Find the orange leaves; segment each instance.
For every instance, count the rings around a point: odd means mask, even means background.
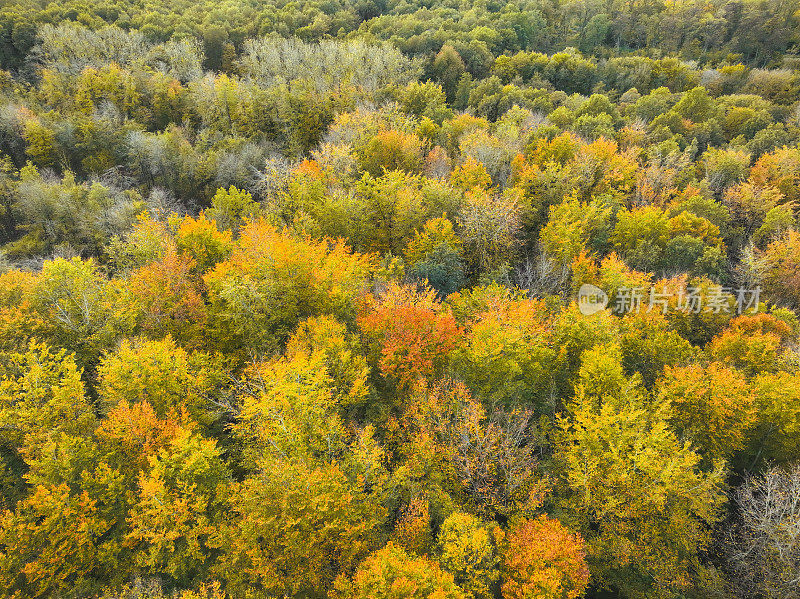
[[[776,335],[783,343],[791,337],[793,332],[791,326],[786,322],[766,313],[758,313],[753,315],[742,315],[732,320],[729,324],[729,329],[747,336],[755,334],[771,334]]]
[[[195,340],[199,334],[198,328],[203,322],[205,315],[205,305],[191,273],[195,262],[189,257],[169,250],[162,258],[139,269],[129,279],[128,286],[135,309],[144,332],[155,336],[170,335],[182,340]]]
[[[429,504],[428,500],[422,497],[415,497],[404,507],[398,520],[392,536],[392,540],[407,551],[420,556],[426,555],[431,551],[433,543],[430,522]]]
[[[313,179],[319,179],[323,177],[322,169],[317,161],[305,159],[297,167],[294,172],[299,175],[309,177]]]
[[[786,201],[791,201],[799,199],[798,187],[800,187],[800,151],[796,148],[783,147],[761,156],[751,170],[750,179],[759,187],[775,186],[785,197]]]
[[[587,183],[593,193],[598,194],[610,192],[625,195],[632,193],[635,183],[638,165],[634,157],[635,151],[619,152],[617,144],[613,141],[602,139],[598,139],[592,143],[581,147],[577,154],[576,159],[583,171],[583,177],[590,173]]]
[[[150,403],[143,401],[130,405],[126,401],[122,401],[107,414],[96,434],[101,451],[110,463],[122,469],[133,479],[139,471],[147,467],[149,457],[156,454],[174,439],[180,424],[176,418],[159,419]]]
[[[589,577],[584,540],[577,534],[573,534],[558,521],[543,515],[533,520],[525,521],[511,530],[508,536],[505,554],[505,566],[506,578],[502,588],[503,599],[575,599],[583,596]]]
[[[203,542],[213,531],[207,512],[208,498],[191,483],[179,483],[175,489],[170,489],[160,475],[141,477],[139,484],[139,500],[129,514],[128,523],[130,530],[128,540],[132,547],[139,549],[139,564],[155,573],[164,572],[181,581],[189,581],[206,559],[207,549]]]
[[[0,586],[6,596],[16,598],[59,596],[63,593],[76,592],[80,594],[91,589],[90,575],[98,566],[102,553],[96,545],[111,525],[99,517],[94,503],[85,493],[71,497],[66,484],[53,488],[37,486],[28,497],[20,502],[14,512],[7,511],[0,516]]]
[[[366,335],[372,338],[377,346],[379,356],[377,361],[382,374],[395,383],[398,388],[408,391],[419,379],[430,379],[442,371],[449,355],[456,347],[462,332],[450,311],[442,308],[434,298],[433,292],[409,294],[401,288],[392,287],[385,297],[380,299],[374,309],[359,318],[359,325]]]
[[[7,350],[20,349],[27,340],[44,329],[45,321],[32,310],[30,304],[31,294],[36,286],[37,277],[32,273],[13,270],[0,274],[0,349]]]

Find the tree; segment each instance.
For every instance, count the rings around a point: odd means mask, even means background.
[[[441,84],[447,96],[448,102],[452,104],[455,98],[456,89],[459,81],[465,70],[465,66],[461,57],[453,47],[444,43],[434,59],[432,66],[432,72],[434,76]]]
[[[709,149],[702,155],[702,164],[705,169],[705,175],[711,187],[716,193],[720,194],[727,188],[745,178],[750,161],[750,156],[742,150],[730,149],[726,150],[718,149]]]
[[[648,389],[653,388],[658,378],[663,374],[665,367],[673,366],[681,367],[696,359],[697,351],[689,342],[672,329],[666,316],[656,308],[648,312],[646,308],[639,313],[631,313],[624,316],[620,324],[621,334],[620,345],[622,352],[622,362],[627,374],[640,373],[643,383]],[[660,289],[657,282],[655,288]]]
[[[410,478],[409,485],[422,484],[444,504],[449,502],[441,496],[464,497],[480,513],[486,516],[507,518],[518,512],[525,513],[540,506],[545,484],[538,469],[538,451],[544,442],[532,410],[521,408],[513,410],[496,410],[488,414],[462,382],[443,380],[432,385],[418,388],[404,415],[408,435],[403,450],[407,467],[403,469],[404,476]]]
[[[429,253],[444,244],[460,254],[461,242],[454,232],[453,223],[443,216],[426,222],[422,231],[415,231],[413,239],[409,241],[406,251],[406,260],[410,267],[428,257]]]
[[[488,599],[493,596],[499,573],[497,569],[498,560],[492,534],[486,525],[474,516],[460,512],[454,512],[443,522],[438,535],[438,541],[441,553],[439,561],[443,569],[453,574],[455,582],[464,592],[468,598],[481,599]]]
[[[446,244],[440,244],[427,254],[423,260],[418,261],[408,269],[407,274],[412,279],[426,283],[436,290],[440,297],[445,297],[461,289],[464,284],[463,262],[459,253]]]
[[[599,585],[616,589],[625,597],[652,596],[687,588],[691,582],[691,573],[699,553],[709,542],[708,527],[717,520],[719,508],[724,500],[721,469],[703,473],[699,469],[700,457],[676,438],[660,409],[649,411],[628,392],[619,396],[607,396],[600,407],[582,398],[580,390],[569,416],[558,419],[559,435],[556,458],[561,465],[562,506],[571,521],[587,540],[590,568]]]
[[[390,542],[383,548],[370,555],[356,571],[351,584],[339,583],[347,590],[339,591],[339,597],[351,599],[366,599],[370,598],[391,599],[463,599],[464,593],[454,584],[452,575],[442,571],[437,564],[423,557],[413,558],[400,548]]]
[[[27,145],[26,152],[40,167],[51,168],[56,166],[59,158],[59,149],[56,137],[54,131],[43,124],[37,119],[28,119],[24,125],[24,138]]]
[[[302,460],[279,457],[262,462],[262,469],[232,489],[230,516],[214,537],[215,544],[224,552],[215,570],[225,579],[229,592],[243,592],[258,587],[273,596],[308,594],[321,594],[331,589],[337,576],[351,574],[358,564],[385,539],[383,532],[388,516],[385,501],[388,475],[380,464],[384,456],[367,429],[352,445],[341,461],[313,465]]]
[[[161,418],[165,417],[170,411],[179,412],[184,410],[198,422],[208,424],[215,419],[214,407],[211,401],[224,378],[221,367],[212,357],[202,352],[188,352],[179,346],[169,337],[159,341],[143,339],[124,340],[116,351],[103,359],[98,369],[99,384],[97,389],[102,409],[106,413],[123,400],[130,405],[143,401],[149,402]]]
[[[128,488],[132,490],[136,488],[136,484],[140,473],[150,468],[150,458],[158,455],[164,449],[168,448],[179,433],[179,429],[189,427],[185,416],[173,411],[166,418],[159,418],[151,404],[145,400],[131,405],[122,400],[108,412],[95,433],[99,454],[105,462],[125,476]]]
[[[612,208],[599,200],[594,200],[588,203],[579,202],[575,195],[571,195],[561,203],[550,208],[548,222],[541,231],[539,237],[543,250],[561,264],[570,264],[583,252],[602,248],[601,239],[608,236],[610,225],[609,221]]]
[[[52,488],[38,486],[23,500],[18,503],[14,511],[5,511],[0,517],[0,583],[9,597],[25,599],[69,593],[90,593],[98,584],[93,580],[105,557],[101,540],[111,524],[99,516],[95,503],[84,493],[72,496],[66,484]]]
[[[739,521],[729,545],[729,558],[737,577],[736,581],[744,593],[755,594],[770,599],[776,598],[795,599],[800,595],[800,485],[800,466],[796,465],[785,470],[773,468],[761,475],[748,477],[736,492],[735,498],[739,513]]]
[[[656,206],[646,206],[630,211],[626,210],[620,211],[617,216],[617,223],[610,239],[616,249],[632,267],[650,270],[657,264],[666,245],[669,240],[669,220],[666,214]]]
[[[343,211],[342,217],[348,221],[348,234],[356,247],[384,253],[389,251],[396,255],[401,254],[416,231],[422,229],[428,220],[455,212],[460,202],[460,195],[446,184],[423,177],[398,171],[390,171],[377,178],[366,175],[355,185],[356,198],[339,197],[334,200],[343,201],[345,205],[335,205],[330,202],[320,210],[313,212],[325,225],[333,219],[331,214],[321,214],[333,207],[336,212]]]
[[[667,366],[664,377],[659,383],[659,399],[668,403],[673,411],[671,421],[681,437],[688,440],[704,455],[710,458],[729,458],[744,447],[750,431],[756,420],[756,413],[753,396],[743,375],[718,363],[713,362],[706,367],[699,365],[674,368]]]
[[[409,269],[408,273],[410,277],[425,281],[438,292],[440,296],[444,297],[460,289],[464,282],[464,277],[462,259],[462,242],[454,233],[452,223],[445,216],[427,221],[422,232],[416,231],[414,237],[409,243],[406,249],[406,258]]]
[[[125,543],[134,551],[133,560],[137,565],[152,574],[165,573],[183,585],[193,582],[198,576],[204,576],[216,555],[209,539],[214,533],[227,506],[226,497],[229,473],[214,440],[204,439],[187,421],[186,426],[179,428],[167,446],[148,458],[148,468],[139,474],[137,498],[131,507],[127,520],[129,530]]]
[[[495,303],[484,312],[478,313],[466,327],[464,339],[453,358],[453,369],[485,404],[494,408],[502,406],[515,407],[534,407],[541,410],[549,396],[551,381],[551,369],[556,360],[556,351],[550,341],[550,328],[544,304],[537,300],[525,300],[521,299]]]
[[[516,525],[509,531],[504,552],[504,578],[502,593],[504,599],[525,599],[529,597],[540,597],[544,599],[575,599],[583,596],[589,581],[589,569],[586,562],[586,551],[584,542],[580,535],[571,532],[558,521],[545,516],[540,516],[532,520],[525,520]]]
[[[207,316],[206,308],[196,276],[195,263],[191,258],[170,248],[161,258],[143,266],[132,273],[127,281],[129,296],[136,320],[144,334],[156,338],[169,336],[190,346],[195,346],[201,343],[203,327]]]
[[[461,235],[469,267],[472,272],[487,272],[500,268],[512,259],[517,243],[517,234],[520,228],[519,209],[517,199],[513,194],[496,195],[490,192],[474,189],[466,194],[466,198],[458,218],[461,229]]]
[[[792,306],[800,306],[800,231],[789,231],[785,236],[770,243],[763,255],[766,265],[766,273],[764,279],[766,290],[776,299],[781,300]]]
[[[172,226],[177,225],[175,240],[178,249],[191,257],[199,273],[203,274],[214,268],[214,266],[228,258],[233,249],[231,233],[227,230],[220,232],[215,221],[207,219],[204,212],[197,219],[187,216]]]
[[[761,187],[774,187],[782,194],[786,201],[790,202],[800,199],[800,195],[797,190],[800,183],[800,151],[796,148],[782,147],[760,157],[751,170],[750,177],[754,185]]]
[[[232,350],[237,347],[245,352],[270,353],[283,344],[299,321],[310,316],[330,314],[346,322],[354,321],[355,299],[363,290],[372,269],[372,257],[351,252],[342,242],[316,241],[306,238],[297,238],[281,232],[260,218],[248,224],[243,230],[232,255],[204,277],[209,293],[211,326],[218,347]]]
[[[432,380],[437,374],[441,374],[448,361],[449,355],[456,347],[461,332],[451,312],[440,304],[432,291],[417,292],[414,288],[391,285],[369,310],[358,319],[362,330],[373,342],[373,355],[383,375],[401,390],[408,391],[420,380]]]
[[[24,256],[53,253],[59,248],[68,250],[67,256],[82,252],[86,255],[103,256],[104,246],[112,236],[126,232],[135,222],[136,216],[144,207],[141,196],[133,190],[120,190],[99,182],[81,183],[71,171],[65,172],[63,178],[43,177],[32,164],[20,168],[20,179],[15,191],[13,208],[20,230],[26,234],[9,246],[10,253]]]
[[[761,461],[768,462],[772,461],[782,464],[789,464],[800,459],[800,449],[795,442],[796,436],[800,430],[800,377],[799,373],[784,372],[768,373],[762,372],[752,382],[757,414],[757,423],[758,427],[750,437],[751,448],[749,453],[752,457],[754,465]]]
[[[683,117],[696,123],[700,123],[706,121],[714,116],[716,109],[715,102],[708,94],[706,89],[702,87],[695,87],[682,95],[680,99],[672,109]]]
[[[399,92],[399,101],[404,111],[417,117],[439,126],[447,118],[452,116],[452,112],[447,106],[445,93],[440,85],[429,81],[425,83],[411,82]]]
[[[393,130],[379,132],[372,140],[368,142],[360,154],[359,159],[360,168],[374,177],[380,177],[384,171],[398,170],[410,173],[420,173],[424,164],[424,157],[422,141],[415,135]]]
[[[712,340],[709,348],[712,357],[727,365],[743,370],[747,375],[754,376],[760,373],[772,372],[780,369],[783,340],[780,333],[767,327],[763,328],[758,327],[754,328],[747,326],[747,320],[751,317],[745,316],[733,320],[728,328]]]
[[[2,369],[3,378],[0,382],[0,417],[4,423],[0,436],[3,444],[22,455],[30,464],[39,459],[50,439],[61,434],[75,438],[89,438],[97,423],[91,404],[86,397],[80,371],[73,357],[64,350],[54,350],[42,343],[31,342],[26,353],[6,355]]]
[[[331,378],[337,399],[345,407],[358,406],[367,400],[371,392],[369,379],[370,369],[364,356],[360,339],[348,330],[344,324],[329,316],[309,318],[301,323],[288,341],[285,356],[290,360],[301,354],[308,356],[322,355],[325,369]]]
[[[236,235],[247,220],[254,218],[259,212],[259,205],[253,199],[249,192],[231,186],[226,190],[222,188],[217,190],[212,199],[212,207],[205,211],[205,217],[216,224],[223,231],[229,231]]]
[[[101,351],[109,347],[120,330],[124,330],[130,326],[130,311],[126,309],[124,290],[118,282],[109,282],[99,271],[94,261],[76,258],[69,260],[59,258],[45,263],[32,295],[32,307],[44,317],[49,319],[49,333],[53,342],[74,351],[78,362],[82,366],[93,366]]]
[[[420,556],[428,556],[432,553],[433,545],[433,536],[431,526],[430,502],[425,496],[416,496],[403,506],[395,523],[395,527],[389,540],[410,554]]]
[[[239,421],[234,428],[244,443],[244,453],[248,467],[256,469],[273,455],[314,462],[332,460],[340,456],[348,437],[340,412],[349,401],[358,402],[362,397],[349,397],[350,388],[338,388],[326,367],[326,355],[318,350],[310,354],[296,352],[289,358],[284,358],[251,370],[250,376],[254,379],[254,391],[243,399]],[[366,382],[360,379],[354,386],[356,392],[366,389]]]

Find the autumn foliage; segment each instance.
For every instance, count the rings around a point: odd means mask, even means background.
[[[509,532],[506,540],[507,546],[504,557],[504,567],[507,577],[502,587],[503,599],[525,599],[529,597],[540,597],[550,599],[563,598],[572,599],[582,596],[588,584],[589,572],[585,557],[587,552],[582,538],[565,528],[557,521],[543,515],[535,519],[523,522]]]
[[[155,0],[5,0],[0,12],[0,599],[800,599],[800,46],[800,13],[793,1],[548,2]]]

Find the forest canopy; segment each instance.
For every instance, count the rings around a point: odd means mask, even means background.
[[[796,3],[773,0],[626,2],[308,0],[304,2],[31,0],[0,5],[0,597],[11,599],[445,599],[799,599],[800,583],[800,14]]]

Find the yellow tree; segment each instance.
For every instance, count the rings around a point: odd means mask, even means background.
[[[214,570],[227,581],[229,592],[243,594],[253,588],[263,589],[268,596],[320,595],[327,591],[339,575],[349,575],[359,563],[386,538],[388,477],[382,465],[385,458],[367,429],[361,434],[337,460],[315,462],[297,457],[270,456],[262,460],[260,470],[232,489],[230,515],[214,536],[215,544],[224,552]]]
[[[0,516],[0,584],[6,596],[15,599],[31,599],[48,596],[57,596],[69,593],[90,593],[97,583],[91,579],[100,568],[103,555],[101,540],[111,524],[99,516],[94,502],[84,493],[72,496],[66,484],[55,487],[37,486],[26,498],[18,503],[14,511],[7,511]]]
[[[364,561],[355,574],[351,583],[340,580],[334,596],[344,599],[464,599],[465,595],[454,582],[452,575],[441,570],[436,563],[422,557],[412,558],[404,551],[390,542],[383,548],[377,551]]]
[[[461,512],[454,512],[443,522],[439,532],[438,539],[441,554],[438,560],[443,568],[453,574],[455,582],[461,587],[467,597],[477,599],[488,599],[492,597],[499,577],[497,552],[492,532],[487,525],[474,516]]]
[[[4,424],[0,431],[0,440],[9,447],[25,456],[27,461],[34,461],[39,458],[51,437],[61,434],[76,438],[89,438],[97,424],[93,409],[86,397],[80,371],[71,355],[64,350],[54,351],[44,344],[31,342],[27,353],[10,355],[0,381],[0,419]]]
[[[551,373],[557,356],[551,340],[551,324],[544,303],[537,300],[519,299],[491,302],[487,310],[473,316],[467,324],[463,341],[455,352],[452,361],[454,370],[486,405],[527,406],[543,401],[548,397],[552,382]]]
[[[602,386],[596,390],[602,402],[585,397],[580,387],[569,412],[559,419],[556,457],[561,477],[561,505],[570,522],[586,537],[592,572],[601,586],[617,589],[624,597],[657,596],[689,587],[698,554],[709,542],[708,528],[716,521],[723,500],[721,467],[708,474],[699,470],[700,456],[693,452],[688,444],[680,442],[672,431],[662,407],[645,405],[640,391],[627,385],[604,397]]]
[[[148,458],[148,468],[139,474],[137,496],[128,514],[128,530],[126,544],[133,552],[134,563],[151,574],[167,574],[183,585],[206,573],[217,554],[208,539],[218,528],[222,514],[226,510],[229,472],[214,441],[202,438],[186,420],[184,426],[178,428],[167,446]]]
[[[211,332],[218,346],[239,354],[269,354],[281,345],[300,321],[311,316],[329,314],[347,322],[355,317],[355,300],[364,289],[372,268],[371,257],[351,253],[342,242],[320,241],[293,237],[276,229],[260,218],[248,224],[242,231],[232,255],[204,277],[210,298]]]
[[[148,401],[162,418],[172,409],[178,412],[185,410],[198,422],[207,424],[216,419],[216,410],[212,400],[225,378],[219,360],[203,352],[189,352],[178,346],[169,336],[158,341],[139,338],[123,341],[115,352],[104,356],[98,370],[98,392],[102,409],[106,412],[122,401],[132,404],[142,401]]]
[[[670,420],[678,433],[700,451],[702,455],[713,459],[730,457],[745,446],[750,430],[756,421],[754,398],[744,376],[739,372],[715,361],[705,367],[697,364],[685,367],[667,367],[664,376],[658,383],[659,400],[668,403],[671,414]]]

